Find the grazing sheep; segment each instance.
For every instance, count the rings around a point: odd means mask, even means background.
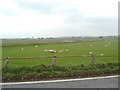
[[[110,44],[109,42],[108,44]]]
[[[22,50],[23,52],[23,47]]]
[[[62,41],[66,43],[72,43],[76,41],[67,40]]]
[[[105,46],[107,46],[106,44]]]
[[[103,56],[103,54],[100,55]]]
[[[92,44],[89,46],[94,46]]]
[[[44,50],[45,52],[49,50]]]
[[[57,51],[55,50],[48,50],[48,52],[55,53]]]
[[[51,53],[55,53],[57,51],[55,50],[44,50]]]
[[[90,52],[90,54],[93,54],[93,52]]]

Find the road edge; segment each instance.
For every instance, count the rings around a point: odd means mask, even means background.
[[[78,81],[89,80],[102,79],[112,78],[119,77],[120,75],[116,75],[112,76],[106,76],[102,77],[104,76],[100,77],[97,77],[85,78],[71,79],[57,80],[53,80],[43,81],[39,81],[25,82],[21,82],[7,83],[0,83],[0,85],[19,85],[24,84],[22,85],[27,84],[36,84],[40,83],[38,84],[42,83],[40,84],[45,83],[52,83],[63,82],[74,81]]]

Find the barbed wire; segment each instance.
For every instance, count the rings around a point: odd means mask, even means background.
[[[9,58],[9,60],[24,59],[33,59],[46,58],[54,58],[54,56],[49,56],[45,57],[29,57],[17,58]],[[91,55],[81,55],[79,56],[56,56],[56,58],[66,58],[69,57],[67,58],[72,57],[91,57]],[[95,57],[102,57],[115,56],[120,56],[120,55],[95,55]],[[6,60],[6,58],[0,58],[0,60]]]

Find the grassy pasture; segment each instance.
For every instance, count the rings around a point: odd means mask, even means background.
[[[84,39],[87,41],[82,41],[78,39],[75,39],[76,42],[72,43],[66,43],[60,42],[63,40],[61,39],[40,40],[3,40],[2,53],[2,58],[4,58],[8,56],[11,58],[24,57],[36,57],[51,56],[55,55],[60,56],[70,56],[85,55],[89,55],[89,52],[93,52],[97,55],[103,54],[106,55],[117,55],[118,53],[118,40],[115,38],[107,38],[105,39]],[[52,59],[53,58],[45,58],[43,59],[33,59],[15,60],[11,60],[9,64],[9,67],[15,67],[28,66],[32,66],[40,64],[51,65]],[[74,57],[72,58],[57,58],[56,65],[73,65],[84,64],[88,64],[91,62],[91,58],[89,57],[80,57],[74,58]],[[114,57],[116,56],[112,57],[96,57],[96,63],[99,63],[118,62],[118,57]],[[47,49],[54,49],[58,52],[55,53],[51,53],[43,51]],[[63,52],[59,52],[60,50],[64,50]],[[92,44],[94,46],[89,46]],[[65,50],[68,49],[68,51]],[[38,47],[35,46],[37,45]],[[22,50],[23,47],[23,52]],[[91,40],[93,41],[90,41]],[[109,43],[111,44],[108,44]],[[105,46],[106,45],[108,46]],[[4,64],[4,61],[3,62]]]

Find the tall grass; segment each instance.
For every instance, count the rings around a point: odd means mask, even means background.
[[[119,68],[120,63],[108,63],[104,64],[100,64],[90,65],[92,64],[87,65],[83,64],[74,66],[68,65],[58,66],[50,67],[52,66],[47,66],[43,64],[35,66],[30,66],[32,67],[26,66],[19,67],[13,68],[3,68],[3,74],[4,78],[6,76],[15,76],[20,75],[35,74],[53,74],[57,73],[56,74],[62,73],[66,73],[81,72],[94,72],[105,71],[120,70],[120,66]]]

